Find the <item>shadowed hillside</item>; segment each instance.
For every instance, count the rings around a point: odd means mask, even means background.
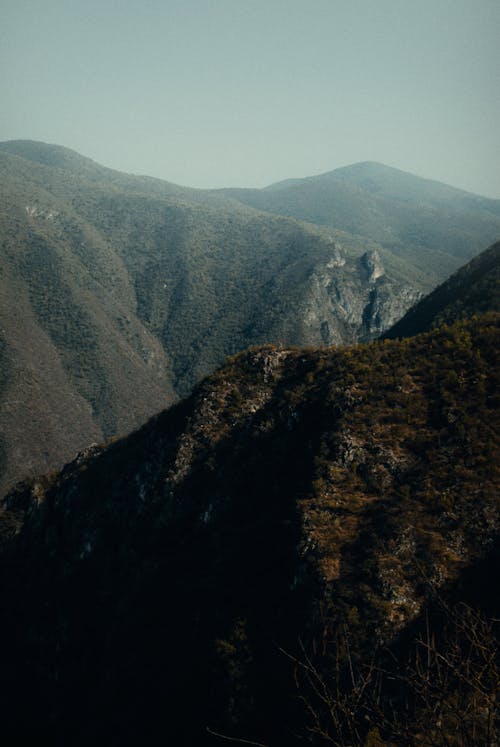
[[[127,439],[69,465],[62,473],[18,488],[2,504],[0,537],[3,543],[0,583],[3,605],[0,621],[2,734],[9,745],[44,741],[53,745],[223,744],[227,735],[274,747],[325,743],[321,733],[337,744],[472,744],[449,734],[481,735],[479,743],[493,745],[495,672],[489,628],[474,612],[447,612],[457,600],[498,615],[498,597],[492,574],[500,522],[498,510],[498,315],[492,314],[407,340],[378,342],[337,349],[256,348],[228,360],[224,367],[200,384],[189,399],[156,417]],[[422,680],[410,674],[420,661],[413,641],[431,627],[437,655],[471,663],[468,670],[435,668],[434,654],[426,653]],[[470,659],[464,656],[470,629],[481,638]],[[439,682],[439,698],[422,684],[428,680]],[[480,652],[487,651],[488,667],[481,670]],[[377,656],[376,677],[368,665]],[[431,742],[422,741],[422,723]]]
[[[385,338],[408,337],[435,328],[445,323],[449,324],[461,319],[489,311],[500,312],[500,241],[492,246],[459,270],[444,283],[410,309],[400,321],[384,334]]]

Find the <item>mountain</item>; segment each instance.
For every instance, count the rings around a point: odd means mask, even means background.
[[[251,345],[269,342],[292,344],[333,344],[371,339],[393,324],[430,286],[423,272],[411,269],[374,242],[257,211],[216,193],[179,187],[160,180],[126,175],[106,168],[65,148],[28,141],[0,143],[0,245],[3,259],[0,274],[0,351],[2,368],[0,382],[0,491],[24,476],[60,467],[84,447],[130,431],[180,396],[188,395],[195,383],[219,366],[225,357]]]
[[[280,182],[261,190],[239,189],[224,190],[224,193],[259,209],[338,229],[376,241],[411,265],[427,271],[429,280],[434,284],[443,280],[466,260],[497,240],[500,235],[500,201],[477,196],[434,181],[421,178],[381,164],[366,162],[342,168],[317,176]]]
[[[66,148],[30,141],[0,143],[0,244],[3,260],[0,275],[0,493],[18,479],[59,467],[88,445],[128,433],[177,398],[187,396],[195,384],[221,364],[226,356],[256,344],[345,344],[379,337],[457,264],[487,244],[486,236],[497,238],[500,225],[497,203],[374,164],[360,164],[317,177],[244,194],[258,195],[265,212],[241,203],[234,191],[195,190],[146,177],[123,174],[100,165]],[[308,205],[315,210],[296,215],[332,225],[313,225],[271,213],[273,201],[292,196],[298,206]],[[413,220],[426,235],[415,240],[408,228]]]
[[[159,415],[128,438],[81,456],[60,473],[19,486],[1,503],[0,524],[0,685],[1,733],[7,744],[96,745],[211,745],[233,740],[277,747],[323,743],[376,745],[425,744],[494,744],[498,652],[489,619],[500,611],[495,577],[498,570],[498,388],[499,314],[489,314],[406,340],[388,340],[334,349],[257,347],[236,356],[196,387],[191,397]]]
[[[135,429],[148,417],[174,400],[170,363],[160,343],[135,314],[135,290],[122,261],[101,235],[73,209],[69,198],[55,199],[50,192],[50,169],[1,153],[0,244],[2,252],[0,322],[1,375],[0,384],[0,428],[2,439],[0,446],[1,488],[21,477],[61,466],[87,444]]]
[[[489,311],[500,312],[500,242],[498,242],[461,268],[444,283],[410,309],[392,328],[384,333],[384,338],[407,337],[426,331],[444,324],[449,324],[461,319]]]

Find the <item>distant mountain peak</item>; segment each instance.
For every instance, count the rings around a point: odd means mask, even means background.
[[[80,170],[86,168],[101,169],[105,168],[89,158],[81,155],[76,151],[64,146],[31,140],[11,140],[9,141],[0,142],[0,151],[6,152],[40,164],[61,168],[73,170],[76,168]]]
[[[395,189],[403,192],[402,197],[409,189],[412,197],[417,190],[428,189],[439,192],[440,196],[454,196],[458,195],[488,199],[440,181],[421,176],[380,162],[368,160],[342,166],[316,175],[299,178],[292,178],[274,183],[265,188],[270,191],[303,185],[308,183],[335,182],[348,183],[371,192],[385,191],[389,189],[390,197],[397,197],[398,193],[393,191]]]
[[[368,160],[353,163],[313,175],[302,177],[291,178],[270,184],[264,189],[269,190],[290,186],[308,181],[350,179],[354,177],[379,175],[386,174],[384,175],[396,174],[408,176],[417,179],[422,178],[397,168],[375,161]]]

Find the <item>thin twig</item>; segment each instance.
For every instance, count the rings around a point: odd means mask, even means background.
[[[250,745],[252,745],[255,747],[271,747],[265,744],[241,738],[231,737],[217,732],[211,729],[207,725],[206,730],[209,734],[228,741]]]

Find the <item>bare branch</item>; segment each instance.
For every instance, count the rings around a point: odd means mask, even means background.
[[[207,725],[206,730],[209,734],[224,740],[236,743],[251,745],[255,747],[271,747],[265,744],[241,738],[233,737],[228,736],[217,732],[211,729]]]

